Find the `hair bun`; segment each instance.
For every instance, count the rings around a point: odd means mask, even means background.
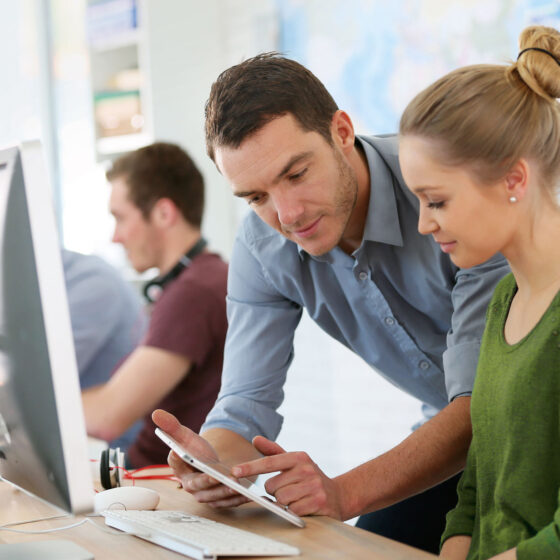
[[[523,30],[519,39],[520,53],[514,67],[527,86],[537,94],[547,99],[555,99],[560,97],[560,32],[553,28],[542,26],[530,26]]]

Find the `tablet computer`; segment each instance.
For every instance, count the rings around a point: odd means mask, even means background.
[[[305,527],[305,521],[286,507],[281,505],[269,498],[259,494],[257,488],[249,479],[243,478],[239,479],[231,478],[230,468],[218,461],[201,460],[193,456],[175,440],[169,435],[157,427],[154,432],[165,443],[184,461],[193,467],[227,486],[293,524],[301,528]]]

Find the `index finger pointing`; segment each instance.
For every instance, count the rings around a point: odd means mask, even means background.
[[[271,473],[279,471],[284,471],[292,468],[298,464],[302,459],[300,453],[281,453],[283,454],[273,455],[237,465],[232,468],[232,474],[237,478],[241,477],[254,476],[261,474]]]

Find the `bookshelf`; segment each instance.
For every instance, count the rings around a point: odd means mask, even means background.
[[[136,149],[151,142],[153,138],[152,130],[148,116],[149,111],[146,72],[142,60],[145,43],[145,36],[141,27],[142,17],[142,4],[137,0],[88,0],[86,10],[86,21],[91,77],[93,111],[95,126],[95,148],[97,161],[115,158],[119,155]]]

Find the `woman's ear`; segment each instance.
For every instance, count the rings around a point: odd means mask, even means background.
[[[507,173],[505,177],[505,185],[507,198],[511,201],[519,201],[523,199],[527,192],[531,174],[531,169],[529,163],[523,158],[519,159]]]

